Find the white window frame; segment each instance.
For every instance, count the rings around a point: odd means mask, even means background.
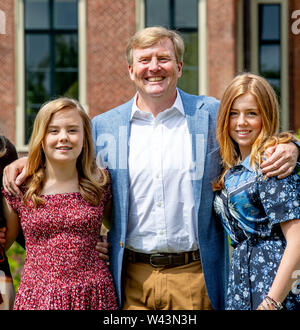
[[[15,70],[16,92],[16,147],[18,152],[28,152],[28,145],[25,144],[25,50],[24,43],[25,45],[24,34],[24,0],[15,0]],[[88,111],[87,102],[87,77],[86,34],[86,0],[78,0],[78,52],[79,59],[78,63],[79,99],[84,108]]]
[[[237,5],[237,39],[236,43],[237,57],[237,72],[241,74],[244,70],[244,32],[243,34],[244,28],[244,11],[243,6],[244,0],[238,0]]]
[[[198,0],[198,52],[198,91],[199,95],[206,95],[208,90],[207,67],[207,26],[206,22],[207,16],[207,0]],[[136,4],[136,31],[143,29],[145,26],[145,0],[135,0]]]
[[[289,77],[288,73],[289,65],[289,54],[288,35],[289,31],[288,22],[289,13],[288,8],[288,1],[284,0],[251,0],[251,71],[254,73],[259,74],[259,50],[258,46],[259,42],[258,17],[258,5],[263,4],[281,4],[281,105],[280,122],[280,126],[282,130],[289,130]]]
[[[0,9],[0,34],[1,34],[5,35],[6,33],[6,15],[4,11]]]

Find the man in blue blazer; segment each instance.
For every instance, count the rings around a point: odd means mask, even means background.
[[[177,88],[177,82],[182,73],[184,43],[180,36],[175,32],[159,27],[150,27],[138,32],[130,39],[126,51],[130,78],[136,84],[137,94],[130,101],[98,116],[93,119],[93,135],[95,143],[98,164],[107,167],[111,175],[113,199],[112,220],[108,238],[111,245],[110,265],[119,299],[120,306],[124,309],[223,309],[228,267],[228,245],[227,238],[222,227],[215,217],[212,208],[213,194],[210,182],[220,174],[221,161],[215,135],[216,119],[219,102],[211,97],[189,95]]]

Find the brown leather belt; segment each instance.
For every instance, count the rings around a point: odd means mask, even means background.
[[[156,268],[161,267],[174,267],[183,265],[188,264],[192,262],[200,260],[200,255],[199,250],[195,251],[186,252],[178,253],[160,253],[148,254],[140,253],[125,249],[125,258],[128,262],[133,263],[141,262],[148,264]]]

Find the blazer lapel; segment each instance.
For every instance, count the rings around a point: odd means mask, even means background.
[[[121,226],[123,227],[121,232],[125,234],[127,230],[128,217],[129,203],[129,174],[128,163],[129,147],[130,125],[130,117],[132,108],[133,100],[132,99],[119,109],[118,114],[115,119],[117,120],[112,125],[118,125],[115,131],[119,133],[115,136],[117,143],[117,155],[116,159],[117,165],[117,170],[115,173],[115,183],[112,184],[117,184],[116,192],[118,195],[121,208],[120,210],[121,214],[116,215],[124,219],[124,221],[121,221]],[[122,238],[125,240],[125,237]]]
[[[204,104],[202,100],[198,98],[192,97],[180,91],[188,126],[191,135],[192,141],[192,154],[194,163],[193,180],[192,180],[195,203],[195,209],[197,215],[199,210],[201,197],[202,186],[205,163],[207,146],[207,140],[209,121],[208,123],[209,117],[207,110],[202,109]]]
[[[128,163],[129,147],[130,125],[130,121],[131,113],[132,109],[133,99],[132,99],[123,106],[125,107],[120,108],[118,112],[119,112],[119,118],[118,123],[119,127],[118,131],[118,135],[116,138],[118,142],[118,157],[117,155],[118,167],[120,169],[126,169],[127,173],[128,171]]]

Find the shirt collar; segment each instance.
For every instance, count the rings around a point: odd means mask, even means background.
[[[235,166],[241,166],[245,167],[248,171],[255,172],[255,170],[251,167],[250,162],[250,155],[248,155],[242,162]]]
[[[185,116],[184,108],[183,105],[181,97],[179,92],[176,88],[177,94],[174,104],[169,108],[164,110],[163,112],[173,109],[175,109],[184,116]],[[130,119],[131,121],[135,115],[139,116],[140,113],[142,115],[149,114],[139,109],[136,102],[137,100],[138,93],[136,93],[134,97]]]

